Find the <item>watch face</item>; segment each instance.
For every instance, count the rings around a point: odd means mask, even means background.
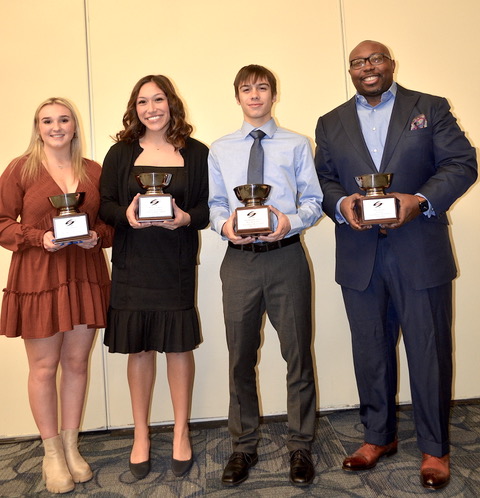
[[[421,212],[426,212],[429,208],[428,202],[429,201],[425,200],[421,202],[419,202],[419,207]]]

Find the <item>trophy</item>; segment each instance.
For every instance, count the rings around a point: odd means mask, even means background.
[[[53,217],[53,229],[55,242],[73,241],[86,239],[90,237],[89,233],[88,216],[84,213],[79,213],[77,208],[82,204],[86,192],[77,192],[75,193],[68,193],[49,197],[51,204],[59,210],[58,216]]]
[[[233,188],[238,199],[246,205],[235,209],[235,234],[243,236],[253,236],[270,234],[273,230],[273,225],[269,206],[264,206],[263,203],[267,198],[271,189],[271,185],[259,184],[246,184]]]
[[[389,173],[379,173],[375,174],[368,174],[354,177],[359,187],[367,193],[365,197],[357,200],[355,205],[360,225],[384,224],[393,223],[398,221],[398,201],[396,197],[385,194],[384,190],[390,186],[392,180],[393,174]]]
[[[142,173],[136,176],[138,182],[147,192],[139,196],[138,203],[138,222],[159,221],[173,218],[172,196],[163,192],[163,188],[169,185],[173,174],[156,172],[150,173]]]

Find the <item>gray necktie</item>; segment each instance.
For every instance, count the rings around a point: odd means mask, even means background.
[[[247,181],[248,184],[263,184],[263,169],[264,153],[261,141],[266,135],[263,131],[259,130],[253,130],[250,134],[254,139],[254,141],[251,148],[248,166]]]

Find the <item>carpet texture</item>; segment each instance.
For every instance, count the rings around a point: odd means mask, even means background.
[[[259,462],[250,472],[249,479],[237,487],[225,488],[220,481],[223,469],[231,452],[230,438],[225,424],[194,424],[191,432],[195,462],[190,472],[183,478],[176,478],[170,468],[172,437],[171,428],[152,428],[151,445],[152,471],[144,480],[136,481],[127,468],[132,440],[132,431],[93,432],[80,435],[80,450],[93,469],[94,477],[90,482],[76,485],[75,490],[64,496],[94,496],[99,498],[146,497],[265,497],[279,498],[299,496],[326,497],[410,497],[433,494],[421,487],[419,478],[420,454],[416,446],[412,409],[402,407],[398,412],[399,451],[395,456],[381,459],[374,469],[359,473],[347,473],[340,469],[345,456],[355,450],[363,440],[358,410],[347,410],[323,414],[316,420],[316,437],[312,450],[317,473],[313,484],[306,488],[296,488],[288,482],[289,460],[286,446],[287,430],[286,421],[268,421],[261,425],[261,440],[258,448]],[[434,493],[436,497],[480,497],[480,404],[456,404],[452,409],[450,423],[452,471],[452,478],[449,487]],[[0,497],[52,496],[46,490],[41,478],[43,448],[38,440],[0,443]]]

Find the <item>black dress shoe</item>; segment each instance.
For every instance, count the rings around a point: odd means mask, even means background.
[[[133,463],[129,460],[129,467],[132,474],[136,479],[143,479],[149,474],[151,466],[150,465],[150,457],[148,460],[140,463]]]
[[[233,452],[224,470],[222,477],[222,484],[229,486],[234,486],[240,484],[248,478],[249,474],[248,470],[258,462],[258,457],[257,453],[251,453]]]
[[[305,449],[298,449],[290,452],[290,482],[297,486],[306,486],[312,483],[315,475],[314,467],[310,451]]]
[[[190,459],[185,461],[179,460],[177,460],[172,457],[171,462],[171,467],[172,471],[176,477],[181,477],[185,475],[190,469],[192,467],[193,461],[193,452],[192,455]]]

